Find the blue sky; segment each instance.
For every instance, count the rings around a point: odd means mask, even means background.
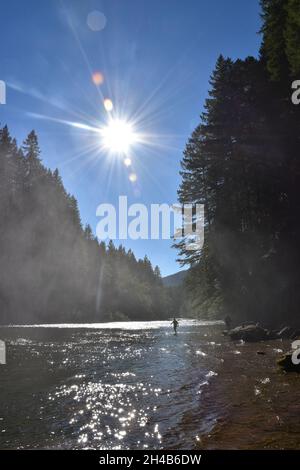
[[[101,203],[116,203],[119,195],[128,195],[128,203],[176,203],[179,181],[180,160],[188,137],[198,122],[209,87],[209,77],[219,54],[233,58],[243,58],[249,55],[257,56],[260,40],[258,33],[260,27],[259,0],[63,0],[11,0],[1,2],[0,57],[0,79],[7,83],[7,104],[0,107],[0,124],[7,124],[20,144],[32,128],[38,132],[44,165],[52,169],[59,167],[66,189],[77,198],[83,223],[89,223],[95,232],[97,223],[96,208]],[[123,118],[136,120],[135,129],[147,137],[146,145],[137,145],[131,152],[132,167],[138,178],[134,184],[128,180],[129,172],[122,160],[102,151],[98,134],[66,124],[74,121],[95,127],[105,124],[108,117],[103,105],[103,98],[110,98],[114,105],[114,112]],[[171,274],[179,269],[176,259],[177,254],[168,240],[129,240],[121,242],[128,248],[132,248],[138,258],[147,253],[152,263],[160,266],[163,275]],[[88,13],[100,10],[108,21],[101,31],[92,31],[87,24]],[[101,87],[95,87],[90,75],[99,70],[105,79]]]

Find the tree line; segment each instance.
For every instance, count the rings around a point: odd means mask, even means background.
[[[300,79],[300,0],[261,0],[262,18],[262,41],[259,57],[234,60],[220,55],[210,81],[210,90],[200,122],[187,142],[182,161],[181,184],[178,193],[181,202],[201,203],[205,205],[205,242],[202,249],[194,252],[186,250],[183,242],[177,243],[181,263],[191,266],[187,283],[193,310],[203,316],[211,317],[229,314],[239,320],[254,320],[277,325],[281,321],[299,323],[300,287],[300,191],[300,126],[300,107],[294,106],[291,100],[293,80]]]
[[[96,239],[89,225],[83,228],[76,199],[65,191],[58,169],[51,171],[42,164],[37,135],[32,130],[20,149],[5,125],[0,131],[0,212],[1,216],[0,237],[0,324],[18,323],[85,322],[119,320],[146,320],[167,318],[173,309],[170,291],[163,286],[159,267],[153,268],[147,256],[142,259],[137,259],[131,250],[126,251],[123,246],[116,247],[111,241],[107,244]]]

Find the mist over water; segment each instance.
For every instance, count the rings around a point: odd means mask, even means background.
[[[223,325],[218,322],[181,321],[177,337],[173,333],[169,322],[134,322],[109,324],[33,326],[0,328],[0,337],[7,342],[7,365],[1,367],[0,410],[0,449],[14,448],[123,449],[154,449],[237,448],[295,446],[300,444],[300,426],[282,404],[285,394],[296,399],[291,411],[298,416],[300,392],[296,377],[287,379],[276,371],[274,363],[280,348],[287,347],[280,341],[259,345],[267,354],[258,359],[256,353],[257,345],[231,343],[222,336]],[[293,433],[288,433],[287,426],[294,424]]]

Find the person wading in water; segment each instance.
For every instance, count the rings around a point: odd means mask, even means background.
[[[171,323],[173,325],[174,331],[174,335],[177,335],[177,330],[179,323],[176,319],[175,316],[173,320]]]

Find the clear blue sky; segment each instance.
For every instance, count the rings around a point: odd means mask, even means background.
[[[0,123],[7,125],[20,144],[32,128],[38,132],[44,164],[52,169],[59,167],[66,189],[77,198],[83,223],[89,223],[95,232],[97,222],[96,209],[101,202],[116,202],[119,195],[127,195],[129,202],[156,203],[176,203],[179,182],[180,161],[186,140],[198,122],[209,87],[209,78],[219,53],[234,59],[258,54],[260,21],[258,0],[42,0],[2,0],[1,5],[0,56],[0,79],[8,83],[7,104],[0,107]],[[132,164],[138,178],[136,183],[131,183],[128,178],[129,172],[121,160],[114,159],[98,149],[95,134],[64,124],[59,121],[78,122],[94,126],[105,122],[107,116],[102,99],[107,97],[113,101],[115,110],[124,117],[138,116],[138,131],[148,135],[148,144],[132,148]],[[169,241],[128,240],[124,243],[127,248],[131,247],[138,258],[147,254],[154,265],[158,263],[164,276],[177,271],[176,254]],[[87,16],[94,10],[102,12],[108,21],[102,31],[92,31],[87,24]],[[104,82],[99,91],[91,79],[91,72],[102,71]],[[42,119],[35,115],[47,117]]]

